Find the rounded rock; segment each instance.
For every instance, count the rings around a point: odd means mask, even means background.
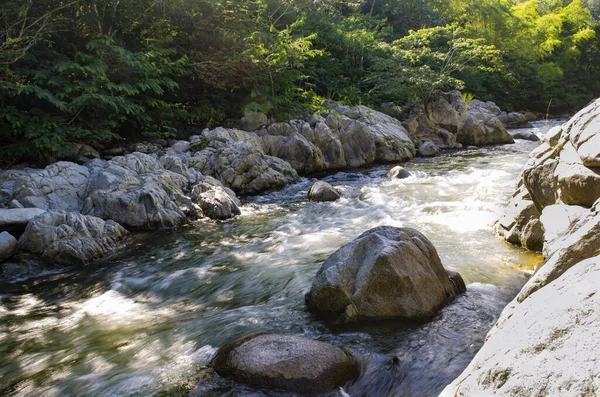
[[[411,173],[404,168],[400,166],[396,166],[391,169],[387,174],[387,176],[396,179],[404,179],[410,177]]]
[[[281,389],[305,395],[314,395],[330,391],[345,384],[358,376],[358,365],[352,356],[340,348],[323,342],[313,340],[298,336],[270,334],[259,334],[243,337],[220,349],[211,364],[217,373],[222,376],[238,382],[262,388]]]
[[[16,253],[18,247],[18,243],[17,239],[7,232],[2,232],[0,235],[0,262],[9,258]]]
[[[452,302],[461,288],[451,281],[442,264],[434,246],[424,235],[414,229],[390,227],[385,226],[369,230],[331,255],[323,264],[318,272],[310,290],[305,297],[309,310],[326,315],[337,321],[344,322],[397,318],[407,320],[428,320],[445,306]]]
[[[326,182],[322,181],[319,181],[313,184],[308,193],[308,199],[312,201],[336,201],[341,197],[339,193],[333,186]]]

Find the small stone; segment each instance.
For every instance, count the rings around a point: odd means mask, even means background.
[[[0,232],[0,262],[5,260],[9,258],[17,252],[18,248],[18,243],[17,239],[7,232]]]
[[[308,193],[308,199],[312,201],[335,201],[339,199],[341,194],[337,191],[334,187],[328,183],[323,181],[319,181],[313,184]]]
[[[400,166],[395,166],[397,167],[392,168],[387,174],[388,177],[398,179],[402,179],[407,178],[411,176],[410,172],[408,171],[404,168]]]

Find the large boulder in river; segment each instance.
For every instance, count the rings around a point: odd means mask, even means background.
[[[59,211],[50,211],[31,219],[24,233],[19,240],[20,251],[34,255],[38,259],[43,261],[61,265],[82,265],[100,259],[115,250],[122,242],[128,233],[125,229],[115,222],[111,221],[105,221],[97,217],[87,216],[71,212]]]
[[[529,129],[516,129],[518,130],[513,130],[509,131],[509,134],[515,139],[519,139],[537,142],[538,141],[540,141],[540,138]]]
[[[331,315],[343,322],[347,322],[364,319],[379,319],[396,318],[412,320],[422,320],[431,318],[442,308],[454,300],[458,293],[442,265],[434,246],[424,235],[411,228],[377,227],[364,233],[352,242],[342,247],[326,260],[317,274],[310,291],[306,295],[306,302],[309,310]]]
[[[281,389],[299,394],[312,396],[330,391],[343,385],[358,376],[358,367],[353,357],[343,350],[332,345],[298,336],[269,334],[260,334],[241,338],[220,349],[211,364],[217,373],[222,376],[243,383],[262,388]]]
[[[308,199],[312,201],[335,201],[339,199],[341,194],[337,191],[334,187],[328,183],[324,181],[318,181],[312,185],[308,193]]]
[[[456,137],[457,142],[467,146],[472,145],[482,145],[499,144],[514,143],[513,137],[509,134],[501,121],[494,114],[482,111],[478,108],[474,108],[470,105],[465,122],[459,131]]]
[[[350,107],[333,102],[329,102],[325,105],[333,112],[327,116],[326,124],[339,139],[342,144],[347,167],[357,167],[373,163],[386,163],[403,162],[414,158],[416,150],[412,140],[400,121],[390,116],[364,106],[358,106]]]

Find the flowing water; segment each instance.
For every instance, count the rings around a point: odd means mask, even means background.
[[[15,396],[213,396],[279,396],[283,394],[216,382],[200,382],[206,365],[217,348],[239,336],[257,332],[298,334],[349,348],[363,355],[361,378],[344,389],[350,396],[435,396],[463,370],[475,354],[503,307],[516,295],[541,257],[508,245],[494,235],[491,226],[514,189],[515,180],[536,143],[518,140],[516,144],[453,152],[434,159],[418,159],[403,165],[413,173],[409,179],[391,180],[384,175],[392,166],[379,166],[356,171],[342,172],[323,178],[344,192],[341,200],[331,203],[306,202],[305,196],[314,179],[306,179],[279,192],[249,199],[244,205],[242,217],[221,223],[199,222],[176,231],[158,231],[134,237],[134,242],[127,250],[105,262],[79,270],[69,270],[19,282],[0,284],[0,395]],[[422,325],[391,321],[345,326],[326,324],[306,311],[303,298],[324,258],[368,229],[383,225],[414,227],[422,232],[434,243],[445,267],[460,272],[468,285],[468,292],[460,296],[432,321]],[[549,126],[539,122],[534,131],[543,133]]]

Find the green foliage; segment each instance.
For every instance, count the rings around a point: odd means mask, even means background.
[[[475,95],[471,93],[466,93],[468,92],[464,93],[463,94],[463,99],[468,106],[475,97]]]
[[[471,74],[486,75],[500,72],[502,63],[499,51],[493,46],[485,44],[484,40],[461,37],[461,30],[452,26],[411,31],[408,36],[391,43],[388,55],[379,59],[372,69],[373,73],[370,79],[374,86],[371,92],[375,101],[393,101],[397,103],[406,103],[421,99],[428,103],[440,92],[465,88],[465,84],[460,76]]]
[[[171,136],[183,137],[194,128],[218,125],[228,118],[239,118],[246,111],[262,111],[279,120],[319,111],[325,99],[373,106],[392,101],[401,106],[419,100],[430,101],[440,92],[458,88],[468,93],[464,99],[493,100],[507,109],[527,109],[545,112],[551,100],[553,113],[575,110],[600,93],[599,1],[595,0],[359,0],[350,2],[339,0],[126,0],[112,1],[82,0],[7,0],[0,4],[0,153],[3,159],[37,158],[49,162],[66,150],[70,141],[98,146],[118,139],[140,139]]]

